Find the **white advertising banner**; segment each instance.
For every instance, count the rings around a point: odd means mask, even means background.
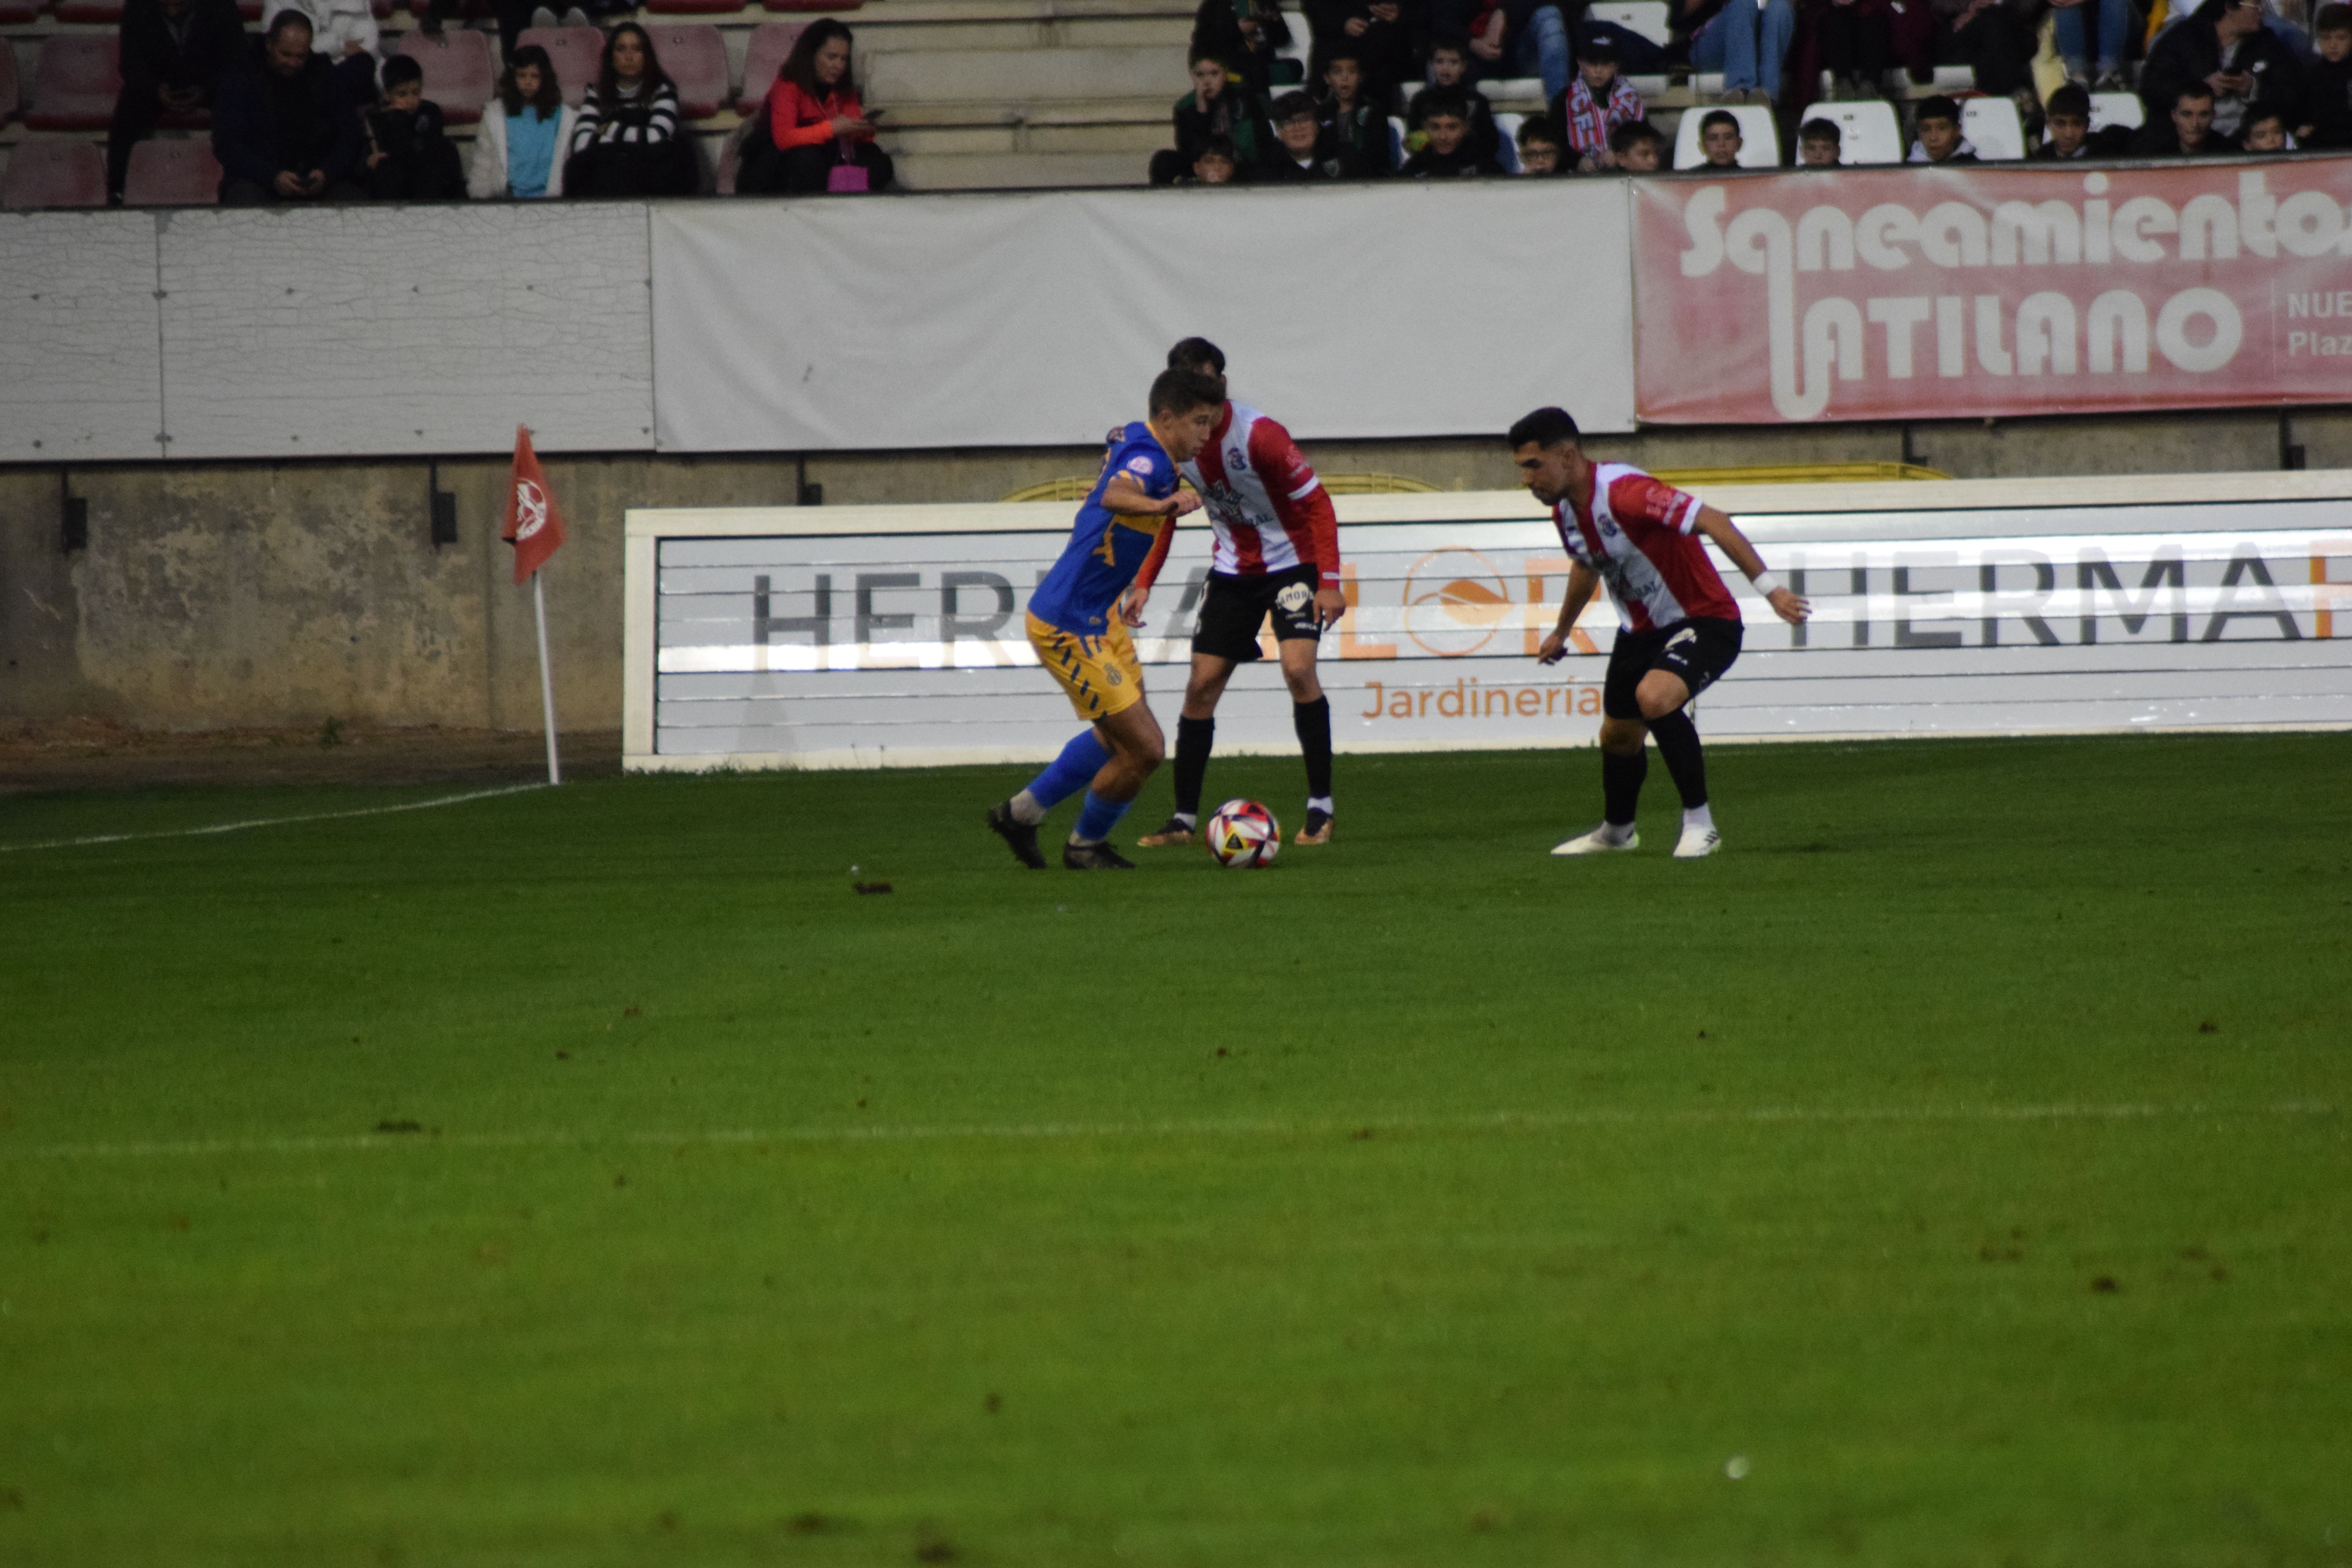
[[[658,445],[677,452],[1090,444],[1113,424],[1140,416],[1144,392],[1171,342],[1198,333],[1231,354],[1236,394],[1274,411],[1303,440],[1498,433],[1531,407],[1567,400],[1590,429],[1630,430],[1633,417],[1629,212],[1622,181],[912,196],[890,201],[662,205],[652,211]]]
[[[1816,611],[1807,626],[1787,626],[1741,586],[1747,648],[1729,676],[1702,700],[1701,727],[1715,739],[2352,725],[2352,472],[2178,479],[1749,488],[1712,492]],[[1067,539],[1072,506],[634,510],[629,515],[625,752],[630,768],[883,766],[1045,759],[1078,722],[1024,640],[1021,608]],[[1357,752],[1576,745],[1595,739],[1615,617],[1597,604],[1577,629],[1576,656],[1547,670],[1532,656],[1557,615],[1570,564],[1549,523],[1524,494],[1489,493],[1339,499],[1349,612],[1322,650],[1338,747]],[[1154,709],[1171,730],[1207,563],[1205,528],[1182,529],[1137,641]],[[1221,749],[1284,752],[1295,745],[1286,695],[1269,658],[1241,672],[1219,714]]]

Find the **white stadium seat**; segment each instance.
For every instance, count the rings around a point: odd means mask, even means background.
[[[1589,20],[1606,21],[1663,47],[1670,41],[1669,7],[1664,0],[1598,0],[1587,8],[1586,16]]]
[[[1308,20],[1303,12],[1286,10],[1282,14],[1289,31],[1291,41],[1277,51],[1277,57],[1297,62],[1303,73],[1307,69],[1311,42]],[[1319,84],[1307,83],[1309,90],[1319,90]]]
[[[1517,112],[1497,112],[1494,118],[1498,139],[1497,160],[1506,173],[1515,174],[1520,172],[1517,142],[1517,133],[1528,116]]]
[[[2017,161],[2027,156],[2024,132],[2016,103],[2009,98],[1980,97],[1963,100],[1961,128],[1964,138],[1973,147],[1977,156],[1983,161]]]
[[[1739,123],[1743,139],[1738,164],[1742,168],[1771,168],[1780,164],[1780,146],[1773,109],[1768,105],[1725,106],[1723,111],[1734,115]],[[1696,107],[1685,112],[1676,134],[1673,165],[1677,170],[1695,167],[1705,162],[1700,142],[1701,121],[1714,110]]]
[[[1627,79],[1647,105],[1669,90],[1670,79],[1665,74],[1649,75],[1629,75]]]
[[[2107,92],[2090,94],[2090,128],[2094,132],[2114,125],[2137,130],[2145,124],[2144,102],[2137,94],[2127,92]]]
[[[1906,153],[1894,108],[1884,100],[1874,100],[1846,102],[1817,102],[1805,111],[1804,121],[1825,120],[1837,124],[1842,133],[1840,163],[1844,165],[1889,164],[1901,163]]]

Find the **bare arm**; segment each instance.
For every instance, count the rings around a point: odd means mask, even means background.
[[[1701,506],[1696,524],[1696,531],[1719,547],[1739,571],[1760,588],[1775,613],[1785,621],[1794,624],[1803,622],[1811,614],[1809,602],[1771,580],[1761,557],[1727,515],[1713,508]]]
[[[1184,487],[1164,500],[1152,499],[1131,476],[1123,471],[1113,476],[1104,490],[1102,503],[1106,509],[1116,514],[1174,518],[1197,509],[1202,503],[1199,496]]]
[[[1589,567],[1580,563],[1571,567],[1561,613],[1556,626],[1544,639],[1538,653],[1538,663],[1548,665],[1557,662],[1566,652],[1570,633],[1595,592],[1600,581],[1598,574]]]

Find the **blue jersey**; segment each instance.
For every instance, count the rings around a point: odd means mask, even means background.
[[[1070,541],[1029,602],[1028,612],[1049,625],[1076,634],[1098,635],[1106,631],[1113,606],[1133,581],[1167,519],[1114,513],[1104,505],[1103,495],[1113,476],[1123,473],[1155,501],[1174,495],[1180,481],[1179,470],[1149,426],[1138,421],[1111,433],[1102,473],[1078,513]]]

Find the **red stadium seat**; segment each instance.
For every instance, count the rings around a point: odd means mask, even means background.
[[[216,205],[223,173],[206,140],[149,140],[135,145],[130,157],[124,192],[125,206],[197,206]]]
[[[121,85],[117,67],[118,39],[111,35],[58,34],[45,39],[36,68],[30,102],[23,118],[34,129],[69,131],[104,130],[109,124]]]
[[[517,47],[536,44],[548,50],[566,105],[577,107],[599,73],[604,37],[601,30],[593,26],[560,26],[551,28],[533,27],[523,30],[517,37]]]
[[[751,114],[763,101],[805,25],[770,22],[759,24],[753,30],[749,43],[741,93],[737,105],[740,113]]]
[[[4,126],[15,119],[20,109],[19,85],[13,47],[0,47],[0,126]]]
[[[763,0],[766,10],[777,13],[835,12],[859,9],[865,0],[845,0],[842,3],[836,3],[833,0]]]
[[[730,101],[730,68],[724,42],[717,26],[705,23],[669,23],[646,25],[658,60],[677,89],[682,112],[688,120],[703,120],[718,114]]]
[[[55,13],[58,21],[68,23],[119,25],[123,12],[123,0],[58,0]]]
[[[97,143],[58,140],[34,140],[19,143],[13,151],[0,191],[0,207],[15,210],[47,207],[104,207],[107,204],[105,156]]]
[[[238,8],[242,19],[248,24],[261,22],[264,18],[264,6],[261,0],[239,0]]]
[[[643,9],[651,15],[730,15],[740,13],[748,0],[645,0]]]
[[[446,121],[452,123],[472,123],[479,121],[482,107],[496,92],[497,79],[488,34],[467,28],[449,28],[436,38],[415,29],[404,36],[395,52],[417,59],[423,71],[424,97],[440,106]]]
[[[0,0],[0,25],[25,25],[37,20],[42,7],[42,0]]]

